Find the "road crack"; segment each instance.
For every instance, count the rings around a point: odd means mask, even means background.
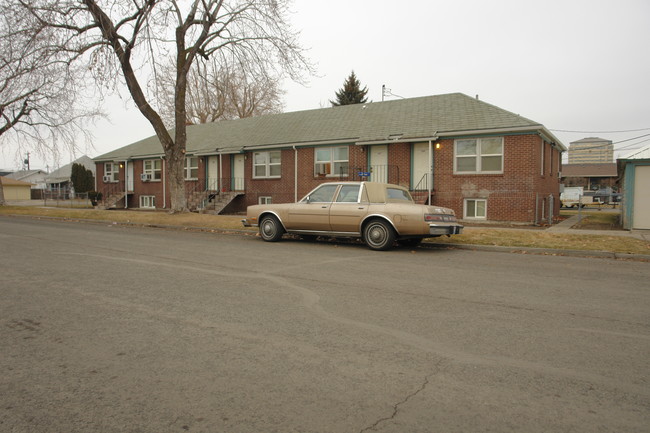
[[[431,378],[438,373],[441,361],[436,364],[437,368],[435,372],[431,373],[425,377],[421,385],[415,390],[406,396],[405,398],[393,405],[392,410],[392,414],[388,416],[380,418],[371,425],[360,430],[359,433],[362,433],[370,431],[376,431],[376,428],[381,424],[385,422],[390,421],[396,418],[400,411],[400,409],[412,399],[425,390],[429,384]]]

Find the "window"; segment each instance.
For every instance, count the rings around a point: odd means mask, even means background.
[[[489,137],[489,138],[471,139],[466,139],[456,140],[455,145],[455,150],[454,173],[503,173],[503,137]]]
[[[185,160],[184,171],[185,169],[185,180],[193,180],[198,179],[198,174],[199,170],[198,165],[198,157],[187,157]]]
[[[140,208],[154,208],[155,210],[155,196],[140,196],[139,198]]]
[[[258,204],[264,204],[262,205],[271,204],[272,202],[272,197],[268,196],[262,196],[258,198]]]
[[[387,188],[386,190],[387,194],[387,198],[389,202],[398,202],[402,201],[411,202],[413,201],[410,195],[407,191],[401,189],[393,188]]]
[[[340,190],[336,200],[336,202],[345,203],[357,203],[359,200],[359,195],[360,185],[343,185]]]
[[[464,204],[464,218],[471,219],[486,219],[487,211],[486,213],[487,203],[487,199],[465,199]]]
[[[339,185],[335,185],[327,184],[329,185],[324,185],[315,190],[309,195],[302,200],[302,202],[326,202],[324,203],[332,202],[335,193]]]
[[[148,160],[143,161],[143,174],[147,175],[150,180],[161,180],[161,174],[162,160],[158,159],[154,159]]]
[[[104,175],[103,182],[115,182],[119,181],[119,165],[115,163],[111,162],[106,162],[108,163],[104,163]]]
[[[315,176],[348,176],[348,168],[349,154],[347,146],[343,146],[339,147],[315,148]]]
[[[253,154],[253,178],[279,178],[281,175],[281,151],[271,151],[269,152],[257,152]]]

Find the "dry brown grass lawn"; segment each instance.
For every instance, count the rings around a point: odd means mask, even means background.
[[[441,237],[430,240],[437,243],[452,243],[503,246],[599,251],[650,255],[650,243],[634,238],[619,236],[548,233],[543,230],[486,228],[467,228],[463,234],[450,237]],[[190,213],[175,214],[159,211],[149,211],[131,210],[127,211],[82,209],[49,208],[30,206],[25,207],[11,206],[1,206],[0,215],[26,215],[38,217],[51,217],[75,220],[91,220],[159,226],[169,226],[229,230],[238,230],[257,231],[253,228],[244,228],[241,223],[241,216],[227,216]]]

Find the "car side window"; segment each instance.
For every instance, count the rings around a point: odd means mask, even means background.
[[[309,202],[332,202],[335,192],[339,185],[324,185],[319,188],[313,191],[309,196]]]
[[[394,188],[387,188],[387,198],[391,201],[412,201],[411,197],[409,195],[405,190]]]
[[[335,202],[346,203],[354,203],[358,202],[359,193],[360,185],[343,185],[340,190]]]

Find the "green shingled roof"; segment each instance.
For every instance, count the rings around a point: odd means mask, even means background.
[[[333,143],[370,143],[396,139],[404,141],[497,130],[502,131],[540,131],[563,147],[541,124],[463,94],[449,94],[343,106],[279,114],[190,126],[187,130],[187,154],[206,154],[239,152],[248,148],[297,146]],[[95,161],[151,157],[162,154],[162,147],[156,135],[96,157]]]

